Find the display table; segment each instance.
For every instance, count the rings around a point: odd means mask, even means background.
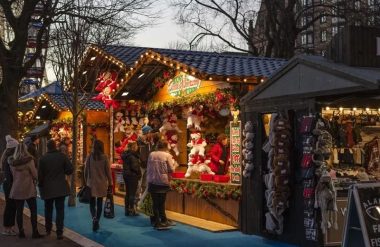
[[[233,199],[221,199],[214,197],[199,197],[199,193],[195,191],[181,193],[174,189],[167,194],[166,209],[175,212],[203,219],[237,227],[238,226],[239,204],[239,200]],[[223,187],[225,186],[239,188],[241,187],[235,185],[211,182],[205,182],[197,180],[185,179],[172,179],[177,183],[182,181],[185,183],[194,183],[196,188],[202,185],[204,185],[212,187],[212,185]]]

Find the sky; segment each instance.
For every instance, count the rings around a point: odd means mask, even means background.
[[[181,30],[180,26],[176,24],[173,18],[175,15],[175,11],[168,6],[167,0],[159,0],[157,3],[157,7],[161,9],[160,13],[161,17],[155,22],[156,24],[151,27],[145,29],[138,33],[134,39],[133,44],[137,46],[143,46],[161,48],[168,48],[169,43],[183,40],[180,35],[181,35]]]

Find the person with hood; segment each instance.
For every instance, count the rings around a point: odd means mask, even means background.
[[[39,157],[38,150],[37,146],[39,145],[40,141],[39,137],[37,135],[33,135],[25,139],[25,143],[27,147],[27,150],[32,157],[33,157],[35,166],[37,167],[39,163]]]
[[[30,210],[31,216],[31,221],[33,233],[32,234],[32,238],[39,238],[44,237],[39,234],[37,226],[37,203],[36,199],[37,195],[36,185],[37,177],[37,170],[34,161],[33,156],[27,151],[27,147],[24,143],[20,143],[16,148],[12,158],[10,158],[11,171],[13,176],[13,183],[10,194],[10,198],[14,199],[16,204],[16,215],[17,223],[19,230],[19,238],[25,238],[25,234],[23,226],[23,215],[24,205],[25,201],[26,201]]]
[[[154,213],[153,222],[151,218],[151,223],[154,223],[154,228],[158,230],[167,229],[171,226],[175,225],[175,223],[167,219],[165,211],[165,207],[166,195],[169,190],[170,192],[170,174],[174,171],[176,166],[178,165],[171,155],[168,150],[168,142],[165,140],[160,140],[157,144],[157,151],[151,152],[148,159],[147,170],[147,174],[148,190],[151,195],[153,203],[153,215]]]
[[[16,205],[14,200],[10,198],[10,193],[12,186],[13,178],[9,162],[9,158],[13,155],[15,150],[19,143],[16,139],[13,138],[8,134],[5,139],[6,139],[6,148],[3,153],[1,157],[1,161],[2,169],[4,177],[3,185],[3,189],[5,197],[5,205],[3,217],[3,223],[4,229],[1,235],[13,236],[17,235],[14,229],[15,224],[16,210]]]
[[[138,216],[136,210],[135,199],[139,181],[142,176],[141,167],[141,162],[138,151],[139,149],[137,142],[132,142],[127,144],[128,150],[123,153],[121,157],[123,161],[123,176],[126,187],[125,204],[125,216]]]
[[[64,215],[64,207],[65,197],[70,194],[69,184],[67,182],[65,176],[73,174],[73,167],[67,156],[63,153],[57,150],[55,141],[51,139],[47,143],[47,152],[40,160],[38,172],[39,184],[38,184],[42,198],[45,202],[45,226],[47,235],[51,235],[52,226],[53,206],[55,203],[56,215],[56,229],[57,239],[59,240],[63,239]]]
[[[97,231],[99,228],[99,223],[100,217],[102,213],[103,202],[103,198],[106,197],[108,192],[112,190],[112,180],[110,166],[108,161],[108,157],[104,153],[104,146],[103,142],[99,140],[95,140],[93,144],[92,152],[88,157],[85,164],[85,182],[87,186],[91,188],[90,210],[93,220],[93,231]]]

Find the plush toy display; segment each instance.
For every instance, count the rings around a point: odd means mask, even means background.
[[[124,126],[125,124],[125,122],[123,118],[123,113],[121,112],[117,112],[115,115],[115,119],[114,121],[115,125],[114,129],[114,133],[123,132],[125,132]]]
[[[188,168],[185,175],[186,178],[190,177],[193,172],[205,173],[213,175],[215,175],[214,171],[213,173],[212,171],[208,165],[210,162],[209,160],[205,160],[205,157],[198,154],[194,154],[196,155],[189,156]]]
[[[138,137],[136,133],[133,130],[131,126],[126,126],[125,129],[125,137],[121,140],[120,145],[119,147],[115,149],[116,151],[116,153],[120,154],[124,151],[126,146],[131,142],[136,142]]]
[[[111,107],[112,105],[116,110],[119,106],[119,103],[111,98],[111,94],[117,87],[116,79],[117,75],[115,72],[107,72],[109,71],[102,73],[98,79],[99,82],[95,89],[95,90],[99,92],[99,94],[91,99],[102,101],[107,109]]]
[[[132,110],[130,113],[130,120],[132,125],[137,126],[139,123],[137,119],[138,119],[137,116],[137,114],[135,110]]]
[[[197,132],[193,132],[190,136],[191,136],[191,142],[186,145],[191,148],[190,154],[188,155],[192,156],[196,154],[198,154],[204,157],[205,155],[205,148],[207,145],[206,141],[203,139],[201,134],[198,130]]]
[[[254,129],[253,125],[251,121],[247,121],[245,125],[243,131],[244,140],[243,141],[243,148],[242,152],[243,156],[243,163],[244,167],[243,174],[244,177],[249,177],[254,168],[253,159],[253,150],[254,144],[253,146],[254,138]]]
[[[204,106],[200,106],[196,109],[191,106],[190,106],[187,111],[187,127],[188,129],[193,127],[197,130],[201,130],[201,128],[200,126],[203,119],[202,111],[203,107]]]
[[[167,131],[175,131],[179,133],[183,133],[182,132],[179,128],[177,124],[177,120],[174,120],[173,118],[170,120],[165,120],[162,126],[159,130],[161,133],[165,135]]]
[[[168,142],[168,146],[169,150],[173,150],[176,156],[180,155],[179,154],[178,143],[178,136],[176,132],[174,131],[167,131],[165,135]]]

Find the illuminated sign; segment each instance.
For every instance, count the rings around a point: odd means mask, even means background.
[[[241,122],[239,121],[235,122],[231,121],[230,124],[230,155],[231,159],[230,164],[230,178],[231,183],[236,184],[241,184],[241,174],[242,172],[241,165]]]
[[[201,80],[198,79],[192,76],[185,74],[181,74],[175,77],[169,82],[168,89],[170,95],[176,97],[185,96],[190,94],[198,90],[201,84]]]

